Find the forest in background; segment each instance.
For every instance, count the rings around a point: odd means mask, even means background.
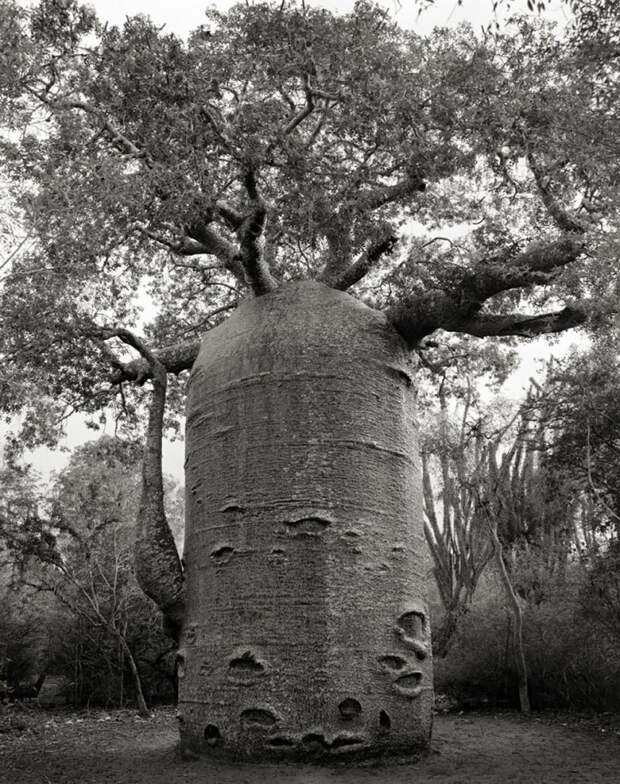
[[[617,345],[609,344],[574,351],[548,364],[544,382],[533,383],[524,401],[511,407],[502,397],[484,391],[467,377],[457,379],[452,363],[429,368],[423,394],[426,413],[421,418],[425,529],[431,555],[429,577],[437,687],[441,705],[470,708],[564,709],[614,711],[620,708],[620,416]],[[133,573],[132,545],[140,474],[140,444],[104,436],[75,450],[67,467],[45,488],[23,463],[7,464],[2,472],[2,540],[0,626],[0,686],[4,697],[34,697],[44,677],[61,684],[62,699],[77,707],[147,705],[174,700],[174,644],[163,634],[157,608],[141,593]],[[168,515],[180,551],[183,537],[183,489],[168,479]]]
[[[357,293],[383,305],[417,276],[429,287],[459,266],[464,255],[518,254],[535,229],[563,226],[573,237],[587,232],[596,266],[583,262],[544,279],[529,305],[585,295],[595,302],[587,328],[589,347],[549,364],[546,377],[515,410],[479,387],[480,377],[498,384],[514,366],[514,338],[496,338],[481,346],[474,338],[442,334],[441,344],[429,339],[415,353],[425,380],[420,385],[425,514],[438,690],[463,706],[617,710],[620,691],[620,415],[618,399],[618,324],[609,304],[617,301],[617,181],[614,169],[614,37],[599,38],[591,15],[585,14],[583,25],[564,47],[522,19],[512,33],[475,39],[472,31],[436,33],[429,51],[437,71],[426,87],[439,93],[432,106],[432,126],[444,142],[458,132],[470,135],[448,164],[418,139],[408,140],[436,168],[437,182],[417,216],[429,220],[430,235],[412,238],[398,249],[377,234],[383,252]],[[10,134],[2,149],[17,192],[26,167],[41,186],[35,206],[23,192],[2,229],[8,239],[3,293],[3,364],[15,372],[3,377],[2,405],[11,416],[26,399],[24,426],[11,443],[1,478],[0,679],[5,698],[34,696],[45,679],[59,678],[65,698],[73,705],[147,705],[174,698],[174,649],[161,630],[156,607],[140,593],[134,576],[131,544],[140,478],[143,390],[107,385],[109,350],[72,306],[68,280],[88,290],[96,315],[136,316],[135,291],[148,288],[160,307],[159,315],[144,331],[159,344],[188,334],[194,339],[236,306],[238,292],[224,286],[221,272],[194,261],[193,249],[169,230],[167,206],[185,186],[173,181],[173,198],[160,201],[162,233],[121,223],[95,222],[92,231],[108,253],[100,270],[92,253],[92,238],[72,233],[75,204],[65,204],[45,161],[66,160],[66,179],[79,184],[80,168],[70,156],[80,124],[69,118],[54,142],[27,138],[28,161]],[[108,419],[120,418],[120,439],[104,438],[81,447],[50,486],[42,486],[20,455],[24,446],[54,442],[66,411],[80,406],[96,418],[105,403]],[[117,208],[116,185],[137,174],[131,164],[124,170],[94,168],[72,196],[93,216],[101,207],[86,198],[91,188]],[[294,257],[293,278],[313,261],[296,254],[293,235],[278,257],[278,272]],[[168,515],[180,543],[181,491],[168,483]],[[46,360],[39,363],[41,332],[40,308],[56,296],[54,318],[45,324]],[[535,92],[539,68],[558,76],[557,91]],[[172,39],[161,44],[178,77],[181,50]],[[172,383],[170,426],[180,410],[183,381]],[[22,220],[29,208],[38,241],[31,253]],[[472,229],[466,238],[442,238],[441,228],[457,224]],[[309,253],[321,243],[302,220],[299,231]],[[117,276],[119,246],[132,270],[125,285]],[[280,195],[294,226],[305,207]],[[153,32],[141,21],[123,33],[138,40]],[[367,85],[374,101],[385,100],[384,83]],[[503,293],[504,305],[522,304],[520,292]],[[389,204],[390,219],[401,228],[407,219]],[[578,73],[592,88],[585,98],[576,88]],[[79,263],[66,281],[56,273],[79,258]],[[24,305],[23,281],[30,283],[34,301]],[[159,266],[167,253],[177,254],[164,274]],[[149,63],[137,63],[137,76],[147,79]],[[300,162],[291,156],[286,164],[294,174]],[[316,222],[328,221],[316,201]],[[583,112],[589,124],[571,125]],[[223,100],[215,84],[210,100]]]

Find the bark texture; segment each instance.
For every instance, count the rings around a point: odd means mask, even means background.
[[[292,283],[264,296],[246,301],[228,320],[208,333],[192,372],[188,402],[186,480],[187,489],[186,572],[188,602],[179,656],[179,702],[182,740],[189,748],[244,757],[328,758],[425,749],[429,742],[433,696],[428,615],[424,599],[424,584],[429,565],[423,529],[413,390],[406,345],[383,314],[317,282]]]

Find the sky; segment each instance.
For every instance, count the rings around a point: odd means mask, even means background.
[[[197,0],[93,0],[89,0],[100,20],[121,25],[127,16],[146,12],[157,24],[165,25],[168,30],[182,36],[205,21],[204,11],[208,4],[224,10],[234,4],[229,0],[208,3]],[[496,18],[492,10],[493,0],[463,0],[462,5],[456,0],[437,0],[434,6],[418,14],[418,7],[410,0],[380,0],[382,5],[389,9],[402,27],[410,28],[427,35],[435,26],[455,26],[467,20],[476,28],[489,26]],[[529,377],[541,374],[543,360],[551,353],[548,343],[541,338],[523,345],[521,368],[516,372],[502,391],[508,398],[519,399],[529,384]],[[52,471],[61,469],[69,458],[69,451],[51,450],[41,447],[28,458],[46,479]],[[182,440],[164,443],[164,469],[182,483],[183,479],[184,446]],[[71,448],[97,437],[97,433],[86,428],[79,416],[68,422],[65,447]],[[566,24],[568,11],[560,0],[548,0],[549,7],[544,13],[545,18],[556,21],[562,26]],[[327,8],[336,12],[349,12],[355,0],[306,0],[308,5]],[[553,349],[554,355],[564,353],[575,340],[575,336],[568,334],[561,336]],[[512,12],[526,11],[526,0],[511,0]],[[508,8],[497,13],[506,15]]]
[[[204,22],[204,10],[209,4],[223,10],[234,4],[229,0],[219,0],[215,2],[202,2],[198,0],[93,0],[88,3],[94,7],[99,17],[113,24],[122,24],[126,17],[140,13],[146,13],[159,24],[165,24],[168,30],[182,36]],[[492,9],[493,0],[463,0],[462,5],[456,0],[436,0],[435,4],[419,14],[419,7],[411,0],[379,0],[380,4],[388,8],[402,27],[414,29],[421,34],[429,33],[435,26],[454,26],[463,21],[470,21],[474,27],[486,26],[495,19]],[[307,6],[322,7],[337,12],[349,12],[354,4],[354,0],[307,0]],[[548,0],[549,7],[544,12],[545,18],[557,21],[562,25],[566,22],[568,12],[561,0]],[[511,11],[527,11],[526,0],[510,0]],[[500,17],[506,14],[507,8],[498,10]]]

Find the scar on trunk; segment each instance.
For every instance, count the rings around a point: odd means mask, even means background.
[[[268,746],[275,748],[283,748],[281,749],[292,748],[297,745],[297,741],[293,738],[285,736],[276,736],[268,739]]]
[[[306,747],[310,751],[324,749],[328,749],[329,745],[322,733],[309,733],[302,737],[302,745]]]
[[[341,717],[346,721],[350,721],[360,716],[362,709],[361,705],[358,700],[351,698],[346,698],[338,706]]]
[[[267,560],[273,564],[277,565],[281,565],[286,564],[288,560],[285,548],[278,547],[274,547],[267,556]]]
[[[308,753],[318,753],[326,750],[336,752],[354,746],[358,746],[364,744],[367,738],[348,734],[341,734],[337,736],[330,742],[322,733],[313,732],[305,735],[302,739],[301,743]]]
[[[241,719],[244,723],[252,725],[257,725],[261,727],[271,727],[277,723],[277,719],[272,711],[259,708],[250,708],[241,712]]]
[[[379,725],[382,730],[386,731],[391,728],[391,720],[389,714],[385,710],[381,710],[379,714]]]
[[[242,514],[246,511],[245,507],[241,506],[238,502],[229,502],[220,509],[220,512],[229,514],[236,513]]]
[[[419,671],[415,671],[401,676],[394,681],[393,686],[396,691],[404,696],[411,698],[416,698],[421,694],[422,690],[420,686],[423,676],[423,674]]]
[[[214,562],[218,565],[222,565],[228,563],[231,559],[235,552],[234,548],[228,545],[223,545],[211,551],[210,556],[213,562]]]
[[[403,669],[408,662],[402,656],[389,654],[381,657],[378,660],[381,665],[388,670],[393,671],[398,671]]]
[[[204,731],[204,736],[206,741],[208,745],[213,746],[221,744],[223,741],[219,728],[215,725],[211,724],[207,724]]]
[[[288,529],[292,535],[300,535],[317,536],[323,533],[326,528],[331,525],[332,521],[325,518],[317,517],[308,517],[286,522]]]
[[[233,658],[229,664],[229,676],[237,681],[248,683],[265,674],[265,668],[263,664],[257,660],[254,654],[250,651],[247,651],[239,657]]]
[[[429,653],[428,647],[425,641],[427,636],[426,629],[426,619],[425,615],[422,611],[414,610],[403,614],[399,617],[395,630],[404,645],[412,649],[420,660],[425,659]]]
[[[364,743],[366,739],[363,737],[348,735],[340,735],[335,737],[330,745],[332,751],[336,751],[354,746],[358,746]]]

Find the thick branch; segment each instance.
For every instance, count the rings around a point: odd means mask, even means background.
[[[165,347],[153,351],[153,355],[160,364],[165,367],[167,373],[177,374],[192,367],[198,355],[201,341],[189,341]],[[119,363],[113,372],[110,379],[111,383],[118,384],[124,381],[131,381],[143,384],[148,379],[153,377],[151,364],[143,358],[139,358],[126,363]]]
[[[369,192],[361,192],[356,199],[357,206],[365,211],[368,210],[372,211],[386,205],[418,192],[424,192],[426,188],[426,184],[422,178],[418,173],[411,173],[394,185],[376,189]]]
[[[502,315],[496,314],[481,315],[475,318],[461,322],[456,330],[451,330],[473,335],[477,337],[498,336],[516,336],[532,338],[539,335],[559,332],[582,325],[588,318],[588,308],[583,305],[566,307],[559,311],[545,313],[532,316],[528,315],[515,313]]]
[[[242,215],[228,204],[224,202],[218,201],[215,206],[217,211],[222,217],[230,229],[237,231],[240,227],[243,221],[243,215]]]
[[[239,229],[238,233],[241,249],[238,255],[244,270],[247,282],[256,296],[262,295],[277,289],[277,283],[270,271],[259,246],[259,241],[264,228],[266,216],[266,206],[258,191],[255,175],[253,171],[249,170],[242,179],[248,195],[251,209],[249,214],[245,217]]]
[[[198,242],[203,250],[201,252],[216,256],[221,260],[228,271],[241,282],[245,280],[243,267],[238,258],[238,254],[233,245],[224,238],[219,235],[216,231],[206,224],[203,224],[191,227],[189,234],[191,239]]]
[[[371,244],[367,250],[360,255],[356,261],[340,274],[341,275],[329,283],[333,288],[344,291],[362,279],[383,255],[391,253],[395,245],[399,239],[390,231],[381,239]]]
[[[291,119],[283,131],[284,136],[288,135],[308,117],[313,111],[315,107],[314,96],[309,83],[308,75],[303,72],[302,77],[306,102],[305,106]]]
[[[583,234],[585,230],[584,226],[564,209],[549,188],[549,184],[530,150],[527,151],[527,159],[542,200],[551,218],[561,231],[572,233]]]
[[[340,282],[359,273],[358,281],[369,270],[368,260],[362,257],[351,265],[347,250],[351,234],[351,219],[347,218],[346,228],[343,228],[344,216],[350,213],[363,215],[402,198],[425,190],[426,184],[418,173],[411,173],[392,186],[380,187],[374,190],[358,192],[355,197],[344,205],[334,216],[334,220],[326,237],[329,247],[329,254],[324,268],[319,278],[320,281],[337,288],[347,288],[355,282],[345,284]],[[354,266],[358,273],[350,272]],[[379,257],[375,256],[371,264]]]
[[[413,348],[422,338],[437,329],[481,335],[541,334],[563,330],[584,322],[586,310],[580,307],[568,308],[558,314],[551,313],[533,317],[520,315],[494,316],[478,316],[483,305],[490,297],[515,288],[525,288],[551,282],[559,270],[576,259],[582,251],[582,244],[570,238],[564,238],[545,246],[535,245],[512,259],[508,254],[484,260],[465,271],[446,288],[438,288],[403,298],[388,309],[387,315],[393,325]]]
[[[150,239],[168,248],[173,254],[181,256],[208,255],[214,256],[222,262],[222,266],[241,282],[245,282],[244,270],[238,258],[238,253],[234,245],[220,235],[206,224],[195,225],[190,228],[187,235],[178,240],[174,240],[155,232],[140,224],[136,228]]]
[[[414,347],[424,337],[437,329],[468,334],[478,337],[499,336],[516,336],[529,337],[563,331],[581,325],[587,321],[590,309],[587,303],[576,304],[558,311],[532,315],[514,313],[508,314],[481,314],[477,312],[469,314],[460,310],[456,301],[443,292],[433,292],[400,303],[390,308],[387,313],[388,318],[410,347]]]
[[[527,288],[534,285],[544,285],[550,283],[559,270],[576,260],[583,250],[583,243],[570,237],[566,237],[544,245],[536,244],[514,257],[509,254],[503,254],[481,261],[463,276],[459,286],[466,294],[480,303],[497,294],[516,288]]]

